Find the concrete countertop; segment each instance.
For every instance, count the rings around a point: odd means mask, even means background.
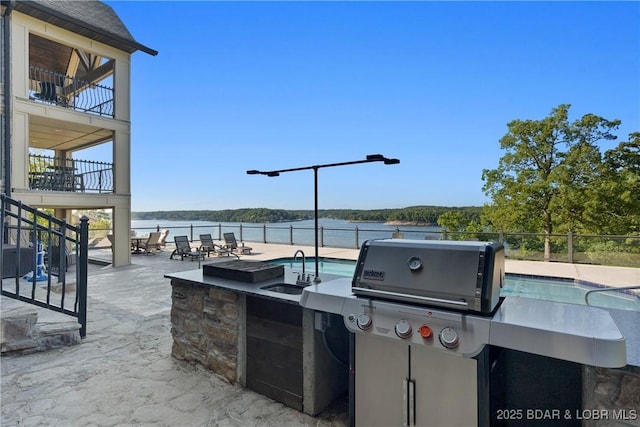
[[[297,272],[291,271],[290,267],[285,267],[284,275],[276,278],[254,283],[243,282],[234,280],[220,278],[204,275],[202,269],[192,270],[174,273],[165,274],[165,277],[173,280],[177,280],[200,286],[214,287],[234,291],[239,293],[277,300],[294,304],[299,304],[302,295],[295,295],[261,289],[270,285],[283,284],[296,284]],[[325,274],[321,274],[320,277],[323,281],[318,284],[312,284],[307,286],[312,286],[317,289],[339,276]]]

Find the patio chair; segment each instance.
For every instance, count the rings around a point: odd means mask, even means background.
[[[57,89],[55,82],[43,81],[39,82],[40,88],[40,92],[33,95],[39,99],[44,101],[55,102],[58,100]]]
[[[159,232],[161,233],[159,243],[158,250],[161,250],[161,247],[165,247],[166,245],[166,240],[169,234],[169,230],[168,229],[164,229]]]
[[[151,232],[147,240],[139,243],[139,249],[144,249],[144,253],[148,255],[149,254],[154,254],[154,250],[160,250],[160,242],[161,232]]]
[[[69,266],[75,264],[75,258],[66,246],[64,246],[61,252],[60,239],[55,236],[52,240],[53,245],[49,247],[45,256],[45,263],[49,272],[55,275],[59,275],[61,268],[67,273]]]
[[[252,248],[244,245],[244,242],[241,242],[239,247],[235,235],[232,231],[231,233],[225,233],[223,234],[225,242],[225,247],[235,253],[235,251],[240,251],[241,254],[250,254],[252,249]]]
[[[229,249],[215,243],[212,238],[211,234],[199,234],[201,245],[199,249],[203,254],[206,253],[208,257],[212,253],[216,254],[219,257],[226,255],[227,256],[233,255],[239,258],[238,254],[235,254]]]
[[[176,247],[170,256],[172,260],[174,255],[178,255],[181,257],[181,261],[186,258],[195,259],[204,259],[204,254],[201,252],[192,248],[191,247],[187,236],[175,236],[174,240]]]

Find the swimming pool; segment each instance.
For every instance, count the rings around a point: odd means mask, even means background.
[[[589,290],[603,288],[599,286],[578,282],[572,279],[556,278],[547,278],[532,276],[506,274],[504,286],[501,291],[501,296],[513,296],[585,305],[584,295]],[[640,295],[629,292],[618,291],[593,293],[589,298],[590,305],[600,307],[620,309],[625,310],[640,311]],[[353,277],[356,261],[352,260],[324,257],[318,257],[319,274],[329,274],[344,277]],[[268,261],[290,268],[294,271],[302,271],[302,262],[300,258],[281,258]],[[315,269],[315,257],[307,257],[306,262],[306,272],[313,274]]]
[[[323,257],[318,257],[318,265],[319,273],[324,274],[330,274],[345,277],[352,277],[354,273],[356,261],[354,260],[343,259]],[[302,271],[302,262],[301,258],[279,258],[268,261],[274,264],[283,265],[286,267],[290,267],[293,271]],[[315,271],[315,257],[305,257],[306,263],[305,271],[313,275]]]
[[[507,274],[505,278],[505,284],[501,291],[501,296],[517,296],[526,298],[546,300],[584,305],[586,291],[605,288],[604,286],[590,285],[571,279],[534,277],[528,276]],[[589,305],[601,307],[636,311],[640,311],[640,295],[613,290],[609,292],[602,292],[594,293],[589,296]]]

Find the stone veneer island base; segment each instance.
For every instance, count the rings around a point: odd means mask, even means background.
[[[237,383],[291,407],[314,416],[326,409],[336,399],[347,396],[348,367],[327,350],[322,328],[328,323],[344,328],[343,346],[348,349],[348,335],[341,318],[329,323],[321,316],[328,316],[301,307],[296,298],[288,295],[280,298],[272,292],[262,292],[259,285],[206,277],[199,270],[171,275],[172,297],[171,319],[173,340],[172,355],[178,359],[199,364],[219,375],[231,383]]]

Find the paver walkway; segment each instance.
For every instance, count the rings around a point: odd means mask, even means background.
[[[167,272],[198,268],[197,261],[169,261],[168,249],[155,256],[138,255],[133,258],[135,265],[119,268],[92,268],[89,284],[87,337],[78,345],[21,356],[1,357],[1,426],[269,426],[347,426],[346,404],[341,402],[319,418],[311,417],[236,385],[229,384],[209,371],[174,359],[170,356],[172,341],[170,326],[170,282],[162,276]],[[15,303],[10,299],[1,297],[3,307]],[[287,246],[287,254],[293,251]]]

